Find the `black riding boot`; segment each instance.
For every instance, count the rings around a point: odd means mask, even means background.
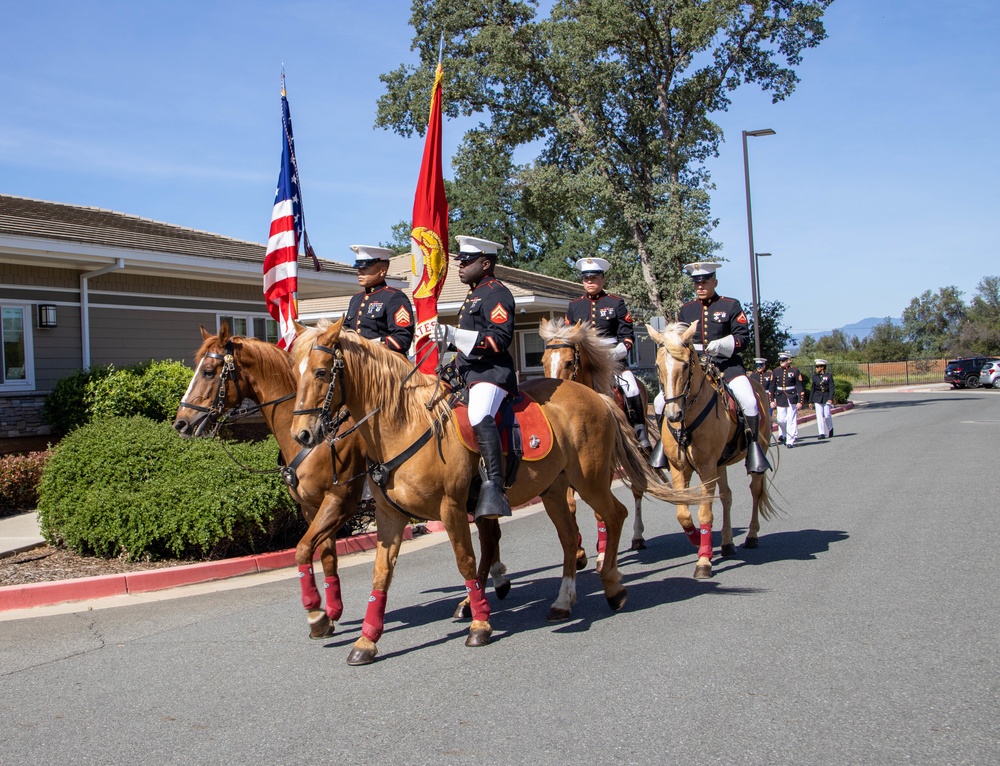
[[[511,515],[511,508],[503,487],[503,463],[501,442],[497,426],[493,418],[488,417],[473,426],[482,458],[481,472],[483,479],[474,513],[474,519],[493,519]]]
[[[626,397],[626,409],[630,423],[633,427],[641,449],[648,451],[652,446],[649,440],[647,433],[645,414],[643,410],[641,399],[639,395]]]
[[[760,421],[760,415],[755,416],[744,416],[746,423],[748,435],[748,439],[747,452],[745,464],[748,474],[760,474],[772,469],[758,441],[758,436]]]
[[[662,434],[662,426],[664,415],[657,415],[656,419],[659,435],[660,437],[653,449],[648,459],[648,463],[651,467],[659,469],[665,468],[669,465],[664,453]]]

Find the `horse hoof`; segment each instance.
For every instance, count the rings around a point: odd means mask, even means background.
[[[604,555],[600,554],[596,559],[595,566],[595,572],[600,574],[603,568],[604,559]]]
[[[468,647],[477,647],[484,646],[490,643],[491,637],[491,630],[482,628],[472,628],[466,640],[465,645]]]
[[[758,548],[758,538],[754,537],[755,538],[747,538],[744,543],[742,547],[749,549],[754,549]]]
[[[721,556],[731,556],[735,555],[736,551],[736,546],[731,543],[727,544],[723,544],[721,547]]]
[[[619,611],[625,604],[627,600],[627,590],[623,587],[621,591],[614,595],[606,597],[612,611]]]
[[[360,649],[356,647],[352,649],[346,663],[351,666],[359,666],[371,664],[374,660],[377,653],[377,649],[370,650],[366,649]]]
[[[309,639],[320,640],[329,638],[335,635],[335,624],[324,614],[321,619],[310,625]]]
[[[453,619],[471,619],[472,616],[470,604],[466,601],[459,604],[453,615]]]
[[[711,579],[713,575],[711,564],[697,564],[694,573],[694,579]]]
[[[509,593],[511,589],[511,583],[509,580],[494,588],[497,599],[501,600],[505,599]]]
[[[549,622],[559,622],[567,620],[571,617],[571,613],[569,609],[551,607],[546,619]]]
[[[576,570],[579,571],[583,570],[587,566],[588,558],[583,549],[578,549],[576,561]]]
[[[645,550],[646,546],[645,542],[643,538],[632,539],[631,550],[635,551],[638,550]]]

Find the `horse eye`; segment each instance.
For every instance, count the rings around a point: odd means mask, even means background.
[[[327,373],[326,369],[321,367],[315,370],[314,375],[317,379],[321,379],[326,377]]]
[[[203,377],[207,379],[211,379],[215,377],[215,371],[205,368],[202,373]]]

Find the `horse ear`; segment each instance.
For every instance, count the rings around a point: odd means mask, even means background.
[[[293,320],[295,329],[298,336],[304,333],[308,330],[307,326],[301,323],[297,320]]]
[[[230,336],[230,329],[227,321],[223,320],[221,323],[220,330],[218,336],[219,343],[223,344],[227,342]]]
[[[695,320],[689,327],[681,336],[685,344],[690,343],[692,339],[697,331],[698,325],[700,320]]]
[[[202,325],[200,325],[200,329],[203,339],[203,341],[208,339],[212,336],[210,332],[206,330],[206,328]]]
[[[646,323],[645,327],[650,338],[652,338],[657,345],[662,345],[664,340],[663,335],[650,325],[651,324]]]
[[[346,315],[340,317],[341,318],[334,322],[323,332],[322,337],[325,344],[335,343],[339,338],[341,332],[345,321]]]

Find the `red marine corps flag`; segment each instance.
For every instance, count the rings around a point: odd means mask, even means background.
[[[411,239],[412,253],[412,272],[418,278],[412,292],[417,321],[415,333],[416,357],[420,361],[419,370],[433,375],[439,360],[433,335],[437,319],[437,301],[446,279],[448,260],[448,207],[445,193],[442,166],[442,121],[441,108],[443,67],[439,57],[432,93],[430,114],[421,168],[416,190],[413,210]]]
[[[282,71],[281,102],[283,130],[281,164],[272,215],[269,238],[263,266],[264,276],[264,296],[269,313],[279,324],[279,338],[276,346],[288,350],[296,336],[295,323],[297,316],[297,262],[300,240],[304,243],[306,253],[312,257],[317,271],[321,269],[306,234],[301,201],[299,180],[289,108],[285,88],[285,77]]]

